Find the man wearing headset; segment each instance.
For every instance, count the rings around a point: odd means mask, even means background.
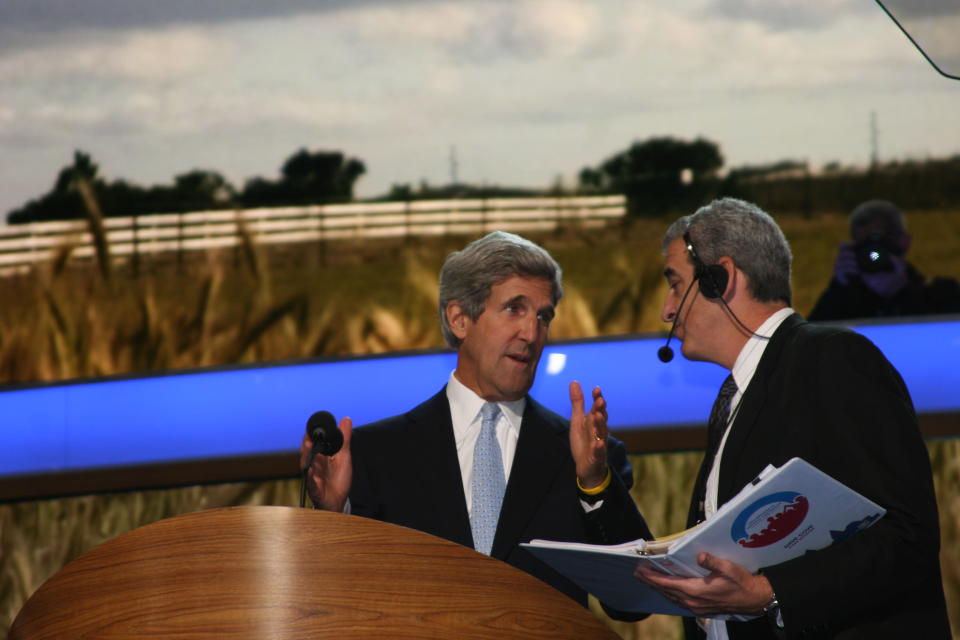
[[[754,205],[726,197],[674,222],[663,240],[668,291],[663,308],[663,320],[672,322],[686,359],[714,362],[731,371],[711,416],[716,432],[697,479],[689,513],[689,525],[709,518],[768,464],[779,466],[796,456],[802,458],[888,510],[875,525],[825,549],[752,573],[737,564],[703,553],[698,562],[711,573],[705,578],[681,578],[639,568],[635,576],[703,618],[685,618],[686,637],[731,638],[819,637],[829,638],[950,637],[938,559],[939,527],[928,454],[920,434],[910,397],[899,374],[871,342],[850,330],[809,324],[791,309],[791,251],[774,219]]]

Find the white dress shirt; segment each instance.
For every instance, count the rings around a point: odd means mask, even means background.
[[[472,511],[472,493],[471,489],[474,451],[481,429],[481,421],[480,410],[486,401],[460,382],[452,372],[449,377],[446,392],[450,407],[454,435],[468,513]],[[502,453],[505,481],[509,483],[509,478],[520,430],[522,416],[525,408],[526,397],[514,401],[497,403],[502,411],[496,426],[497,439]]]
[[[713,465],[706,481],[704,509],[705,518],[710,519],[718,510],[718,482],[722,456],[729,432],[729,428],[738,413],[740,402],[755,373],[760,360],[772,336],[786,318],[793,314],[794,310],[788,307],[775,312],[755,331],[741,350],[731,372],[737,385],[737,391],[731,401],[731,407],[726,428],[715,456]],[[724,619],[712,618],[697,620],[706,633],[708,640],[729,640]],[[728,620],[747,620],[757,616],[726,616]]]

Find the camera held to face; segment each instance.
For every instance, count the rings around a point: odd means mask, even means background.
[[[896,253],[883,233],[873,232],[866,236],[863,240],[855,245],[854,249],[859,269],[863,273],[876,273],[894,270],[893,257]]]

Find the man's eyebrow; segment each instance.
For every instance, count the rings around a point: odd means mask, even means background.
[[[530,299],[525,294],[519,294],[505,301],[502,306],[505,307],[520,304],[530,304]],[[555,305],[549,304],[537,310],[537,313],[549,312],[551,315],[555,315]]]

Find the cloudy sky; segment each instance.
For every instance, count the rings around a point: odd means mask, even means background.
[[[472,183],[548,186],[559,178],[573,185],[577,171],[650,136],[706,137],[719,143],[729,167],[791,159],[865,165],[871,154],[870,113],[876,114],[880,158],[919,158],[960,153],[960,82],[938,75],[872,0],[327,0],[1,0],[0,17],[0,215],[49,190],[58,170],[71,162],[75,148],[91,153],[105,177],[146,185],[171,182],[174,175],[198,168],[220,171],[238,187],[253,176],[276,177],[283,161],[299,148],[341,150],[364,161],[368,170],[357,185],[358,196],[382,195],[393,183],[449,183],[454,148],[458,178]],[[954,36],[960,24],[940,11],[932,24]]]

